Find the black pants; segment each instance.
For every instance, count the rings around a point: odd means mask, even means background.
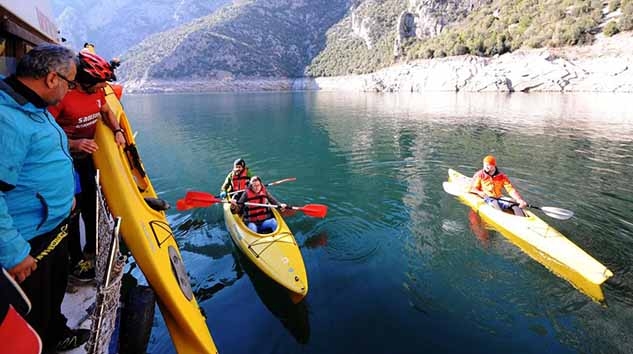
[[[25,293],[31,301],[32,309],[25,318],[28,322],[41,337],[45,351],[54,349],[57,343],[62,337],[66,328],[67,319],[61,312],[61,306],[66,290],[68,274],[67,221],[63,223],[50,232],[39,236],[29,241],[31,248],[31,256],[38,260],[37,269],[20,284]]]
[[[80,238],[79,216],[71,218],[69,234],[70,238],[69,243],[69,249],[71,262],[71,266],[76,265],[82,258],[84,253],[95,254],[96,250],[96,182],[95,180],[96,170],[91,156],[80,158],[75,158],[73,164],[79,176],[82,191],[77,196],[77,208],[81,213],[81,217],[84,221],[85,229],[86,244],[82,253]]]

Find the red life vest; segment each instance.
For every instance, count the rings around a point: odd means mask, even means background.
[[[247,168],[245,167],[240,175],[235,175],[237,174],[233,173],[232,178],[232,190],[234,191],[245,190],[247,187],[247,182],[249,181],[248,172]]]
[[[246,205],[244,216],[246,222],[252,222],[256,223],[261,222],[274,216],[273,215],[269,207],[250,206]],[[268,204],[267,192],[265,187],[263,185],[261,189],[257,194],[250,187],[246,191],[247,195],[246,198],[246,202],[256,203],[263,204]]]

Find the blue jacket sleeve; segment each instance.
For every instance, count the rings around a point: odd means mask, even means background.
[[[30,251],[30,244],[24,239],[13,225],[13,220],[8,212],[8,211],[5,199],[5,193],[0,192],[0,265],[6,269],[11,269],[27,257]]]
[[[5,187],[12,187],[16,185],[18,181],[18,177],[22,167],[22,163],[28,151],[27,147],[29,143],[28,137],[20,133],[15,127],[14,117],[5,111],[0,111],[0,149],[2,152],[2,159],[0,159],[0,179]],[[9,270],[21,262],[30,253],[30,245],[20,234],[13,224],[13,219],[9,213],[6,201],[6,189],[0,192],[0,265]]]

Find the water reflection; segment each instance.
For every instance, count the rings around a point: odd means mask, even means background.
[[[485,223],[478,214],[474,210],[470,209],[468,212],[468,219],[470,224],[470,228],[473,233],[485,248],[490,246],[490,236],[489,232],[486,227]]]
[[[328,244],[328,234],[326,231],[322,231],[318,233],[307,238],[306,239],[303,243],[303,247],[306,247],[312,249],[323,247],[326,247]]]
[[[291,301],[288,290],[273,281],[260,270],[246,257],[235,246],[233,254],[236,260],[236,264],[241,267],[248,276],[252,283],[257,295],[265,306],[282,324],[295,339],[300,344],[308,344],[310,337],[310,327],[307,303],[305,299],[296,305]]]

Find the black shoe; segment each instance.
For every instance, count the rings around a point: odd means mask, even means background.
[[[67,329],[63,338],[59,340],[56,346],[56,351],[67,351],[78,347],[87,342],[90,337],[90,330],[86,329],[78,329],[70,330],[72,329]]]
[[[95,280],[95,269],[93,261],[82,259],[75,267],[72,272],[69,276],[72,280],[75,280],[81,282],[89,282]]]

